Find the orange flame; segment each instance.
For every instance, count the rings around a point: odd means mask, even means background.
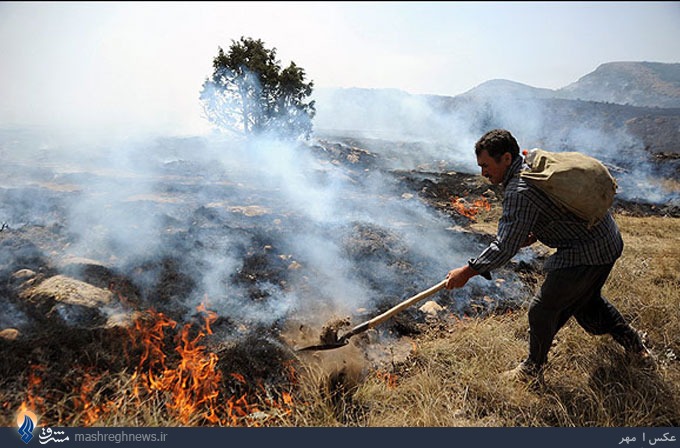
[[[175,328],[177,323],[160,312],[151,309],[149,310],[150,322],[140,317],[134,321],[134,326],[128,330],[131,341],[142,341],[137,346],[143,350],[136,373],[143,368],[144,364],[149,360],[148,370],[158,366],[165,368],[166,355],[163,350],[165,343],[165,328]]]
[[[214,312],[207,309],[204,303],[200,303],[196,308],[198,312],[205,314],[205,326],[207,334],[213,334],[210,325],[217,320],[217,313]]]
[[[96,375],[86,372],[85,371],[77,396],[73,398],[74,403],[77,409],[81,409],[83,425],[85,426],[89,426],[97,422],[101,415],[105,414],[108,410],[108,403],[98,406],[90,399],[95,392],[95,388],[102,375]]]
[[[491,208],[491,206],[487,199],[483,197],[474,201],[470,206],[469,202],[463,198],[457,197],[451,198],[451,205],[455,211],[464,216],[472,220],[472,221],[476,221],[476,217],[478,213],[482,210],[489,211]]]
[[[171,394],[165,406],[175,413],[182,424],[187,424],[196,416],[201,416],[211,423],[220,423],[216,410],[216,403],[222,378],[221,372],[217,369],[218,357],[215,353],[206,352],[205,346],[199,344],[206,334],[212,334],[209,324],[216,319],[216,313],[208,312],[202,304],[198,309],[206,313],[206,333],[200,330],[194,338],[190,336],[191,324],[185,324],[179,334],[179,340],[175,349],[180,357],[178,366],[173,368],[166,364],[164,328],[176,326],[176,322],[160,313],[152,314],[153,321],[149,324],[136,320],[133,332],[136,340],[140,340],[143,351],[138,367],[133,376],[136,381],[134,393],[139,400],[141,395],[155,391]]]
[[[154,377],[149,371],[149,379],[152,389],[171,392],[173,401],[166,405],[177,412],[181,422],[186,424],[202,405],[207,405],[207,410],[201,414],[210,422],[216,424],[219,420],[215,414],[215,401],[219,395],[219,386],[221,379],[221,373],[217,368],[218,356],[213,353],[205,353],[205,347],[198,344],[205,335],[201,331],[193,340],[189,336],[190,325],[186,324],[183,328],[180,335],[181,343],[176,349],[181,357],[179,366],[174,369],[166,368],[158,378]]]
[[[27,396],[20,406],[21,411],[31,410],[32,411],[40,411],[44,408],[45,398],[37,394],[43,383],[41,376],[47,368],[42,365],[32,365],[28,378]]]
[[[291,384],[296,385],[298,384],[298,378],[297,373],[293,364],[293,363],[292,359],[291,361],[284,362],[284,366],[286,367],[287,371],[287,377]]]
[[[138,317],[126,331],[131,343],[126,345],[124,350],[129,359],[132,354],[139,358],[130,380],[132,391],[131,397],[140,405],[152,398],[159,398],[165,402],[166,409],[184,425],[203,422],[220,425],[237,425],[260,426],[266,419],[291,414],[294,400],[290,393],[282,392],[278,398],[259,385],[265,395],[264,404],[278,410],[270,415],[259,410],[258,406],[248,402],[246,393],[220,400],[224,377],[218,367],[219,355],[208,351],[202,340],[212,333],[211,325],[218,316],[201,304],[196,309],[205,316],[203,329],[193,330],[191,324],[185,324],[174,337],[168,330],[177,328],[177,322],[151,308],[144,317]],[[126,395],[98,405],[95,396],[103,374],[85,370],[77,386],[73,387],[72,401],[83,425],[88,426],[95,424],[109,413],[123,406]],[[27,397],[20,408],[41,411],[46,400],[37,393],[43,384],[42,376],[47,368],[43,366],[33,366],[28,376]],[[245,377],[237,372],[229,375],[243,385],[248,385]],[[174,339],[176,356],[165,354],[166,347]],[[291,365],[287,365],[288,375],[294,383],[295,371]]]
[[[392,389],[397,387],[397,383],[398,377],[395,375],[391,373],[387,372],[377,371],[376,374],[377,378],[385,383],[388,388]]]
[[[234,372],[230,373],[231,376],[238,381],[243,384],[247,384],[247,383],[244,376],[238,373],[232,373]]]
[[[246,393],[239,398],[230,397],[227,402],[227,415],[229,422],[232,426],[237,426],[239,422],[239,419],[243,418],[247,416],[252,412],[254,412],[253,406],[250,405],[246,400]]]

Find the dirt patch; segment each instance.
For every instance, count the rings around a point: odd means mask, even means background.
[[[351,325],[349,316],[344,318],[337,318],[332,320],[328,322],[322,327],[321,332],[319,339],[321,344],[333,345],[338,343],[339,335],[341,335],[343,331],[346,331]]]

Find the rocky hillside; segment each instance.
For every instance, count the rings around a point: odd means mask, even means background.
[[[645,62],[613,62],[602,65],[576,82],[558,90],[542,89],[503,79],[488,81],[460,95],[454,96],[414,95],[392,89],[323,89],[316,92],[317,108],[315,128],[320,131],[360,131],[373,137],[452,142],[467,148],[485,131],[494,127],[506,127],[521,139],[523,145],[540,145],[557,150],[582,150],[587,147],[600,156],[616,151],[615,160],[623,153],[649,159],[677,159],[680,151],[680,65]]]
[[[680,107],[680,63],[630,62],[609,62],[601,65],[594,71],[584,76],[577,81],[556,91],[557,95],[564,98],[621,104],[645,107],[676,108]]]
[[[530,98],[557,98],[654,108],[680,108],[680,63],[632,62],[610,62],[598,66],[594,71],[583,76],[575,82],[556,90],[538,88],[509,80],[499,79],[487,81],[459,96],[480,98],[497,97]]]

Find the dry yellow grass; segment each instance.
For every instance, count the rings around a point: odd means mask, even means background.
[[[415,339],[415,348],[410,356],[392,364],[388,370],[374,370],[356,362],[361,356],[349,346],[330,357],[306,357],[299,360],[296,382],[282,386],[292,393],[289,406],[273,405],[266,395],[248,398],[254,411],[231,422],[243,426],[283,426],[326,427],[349,426],[382,427],[506,427],[514,426],[601,427],[680,426],[680,314],[677,307],[680,302],[680,218],[634,217],[617,215],[625,242],[625,249],[604,289],[605,294],[634,325],[648,334],[648,344],[659,358],[658,370],[644,370],[628,365],[620,347],[608,336],[592,337],[571,320],[558,334],[551,350],[544,389],[537,391],[502,379],[498,374],[512,367],[526,355],[528,336],[526,310],[481,318],[460,320],[446,328],[427,331]],[[128,371],[105,373],[87,394],[88,406],[84,407],[78,395],[64,396],[53,402],[45,402],[41,410],[63,426],[195,426],[208,424],[203,420],[181,421],[167,409],[168,395],[161,392],[146,394],[143,399],[133,399],[138,378]],[[22,392],[15,388],[0,390],[0,402],[11,404],[23,401]],[[5,426],[14,426],[13,416],[7,414],[0,423]]]
[[[395,369],[396,382],[391,384],[374,375],[369,375],[345,397],[346,406],[361,410],[360,418],[340,420],[326,414],[324,420],[304,419],[305,424],[378,426],[382,427],[483,426],[506,427],[510,426],[613,427],[677,426],[680,422],[680,319],[678,308],[680,301],[680,219],[657,217],[616,216],[624,237],[625,249],[604,289],[604,293],[636,327],[648,334],[648,344],[659,358],[659,368],[649,371],[628,365],[621,348],[608,336],[592,337],[571,320],[558,334],[551,350],[545,389],[537,391],[503,380],[498,374],[512,367],[527,354],[528,327],[525,309],[499,316],[460,321],[451,332],[429,334],[418,341],[418,348],[407,362]],[[298,414],[303,415],[310,409],[319,409],[325,398],[318,395],[310,408],[298,408]],[[313,380],[320,389],[325,378],[318,375]]]

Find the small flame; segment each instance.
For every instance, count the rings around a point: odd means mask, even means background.
[[[455,211],[473,221],[476,221],[476,217],[478,213],[482,210],[489,211],[491,210],[491,205],[486,198],[483,197],[474,201],[471,206],[466,199],[458,197],[451,198],[451,205]]]
[[[137,372],[141,369],[148,360],[149,362],[148,369],[159,366],[164,368],[166,356],[163,350],[165,342],[165,328],[176,328],[176,322],[160,312],[150,309],[148,314],[150,315],[151,323],[142,318],[135,319],[133,327],[128,330],[129,336],[132,341],[141,341],[140,345],[143,351],[139,362]]]
[[[109,402],[99,406],[95,405],[91,398],[96,391],[95,389],[102,375],[98,375],[85,372],[83,375],[77,394],[73,399],[76,409],[81,409],[83,422],[83,426],[89,426],[97,422],[101,415],[105,414],[108,410]]]
[[[244,376],[238,373],[232,373],[234,372],[230,373],[231,376],[238,381],[243,384],[247,384],[247,383]]]
[[[155,391],[170,393],[170,398],[166,404],[167,408],[174,412],[183,424],[187,424],[194,416],[199,415],[211,423],[220,423],[215,409],[222,377],[221,372],[217,369],[218,355],[205,351],[205,346],[199,344],[206,334],[213,334],[209,326],[217,316],[199,305],[199,310],[206,312],[206,332],[200,331],[193,338],[190,336],[191,324],[185,324],[179,334],[179,341],[175,349],[180,355],[179,366],[172,368],[167,365],[164,351],[165,341],[165,327],[175,328],[176,322],[159,313],[152,314],[153,320],[149,325],[137,320],[134,329],[139,335],[143,351],[138,367],[133,376],[137,381],[134,391],[136,397]]]
[[[249,404],[246,399],[247,394],[243,394],[240,398],[230,397],[227,402],[227,413],[228,423],[233,426],[237,426],[239,422],[239,419],[247,417],[250,414],[257,411],[257,409]]]
[[[394,374],[388,372],[378,371],[376,373],[376,377],[381,381],[385,383],[388,388],[392,389],[397,387],[397,383],[398,377]]]
[[[23,411],[29,410],[34,411],[42,411],[45,403],[45,398],[39,395],[39,391],[42,387],[43,382],[42,377],[46,369],[46,367],[42,365],[32,365],[28,378],[27,396],[25,401],[22,402],[20,409]]]
[[[201,302],[196,308],[197,311],[205,315],[205,327],[206,331],[209,335],[213,334],[212,330],[210,326],[213,323],[217,320],[217,313],[214,312],[207,309],[205,304]]]

